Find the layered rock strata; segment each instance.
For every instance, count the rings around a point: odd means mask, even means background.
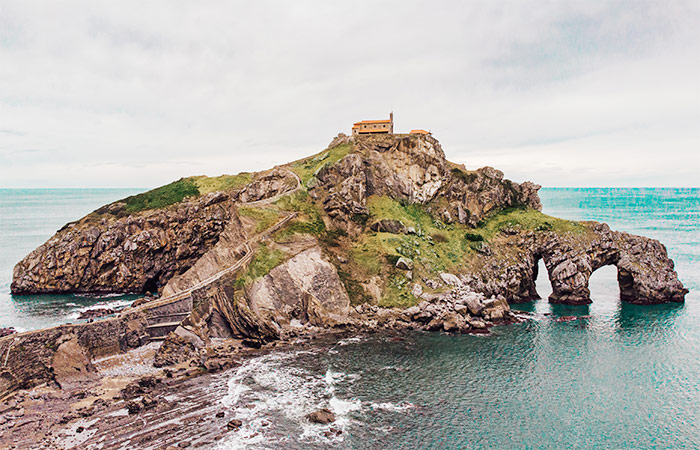
[[[221,233],[227,227],[236,227],[238,219],[232,207],[232,201],[229,195],[220,192],[211,194],[164,209],[150,210],[125,216],[94,213],[65,226],[50,239],[32,252],[15,266],[11,289],[14,294],[83,293],[141,292],[156,291],[175,275],[187,270],[218,242]]]

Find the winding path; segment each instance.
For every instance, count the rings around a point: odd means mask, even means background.
[[[264,239],[281,228],[287,223],[298,216],[298,212],[289,212],[271,227],[243,242],[239,248],[244,247],[240,253],[244,255],[231,265],[182,291],[143,305],[143,310],[149,310],[175,304],[183,301],[183,310],[179,312],[169,313],[149,317],[149,324],[147,328],[150,339],[155,340],[164,339],[167,334],[175,329],[190,313],[192,309],[192,303],[191,296],[193,292],[214,283],[222,277],[238,270],[250,261],[253,257],[252,244]],[[302,183],[298,175],[289,169],[285,169],[296,179],[297,185],[292,189],[268,198],[251,202],[239,203],[238,206],[258,206],[272,203],[284,196],[290,195],[301,189]]]

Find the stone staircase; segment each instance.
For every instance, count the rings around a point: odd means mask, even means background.
[[[147,313],[147,318],[148,324],[146,329],[148,333],[150,340],[164,340],[167,335],[172,331],[174,331],[189,314],[192,310],[192,297],[189,291],[182,295],[176,296],[167,303],[150,308]]]
[[[296,212],[289,214],[265,231],[243,243],[235,253],[241,257],[235,263],[199,282],[184,291],[159,299],[153,306],[147,308],[147,330],[150,341],[164,340],[170,332],[175,330],[191,312],[193,308],[193,300],[192,293],[217,281],[227,274],[238,270],[252,259],[253,254],[250,242],[263,240],[297,216]]]

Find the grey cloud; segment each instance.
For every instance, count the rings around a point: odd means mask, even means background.
[[[0,147],[8,150],[62,148],[35,162],[22,159],[0,169],[1,186],[142,186],[144,178],[156,185],[196,172],[214,175],[260,169],[320,151],[338,131],[348,131],[350,124],[361,118],[383,117],[394,110],[398,129],[431,128],[453,161],[504,166],[507,176],[529,178],[546,185],[587,184],[582,172],[596,156],[595,184],[622,178],[636,182],[645,168],[620,166],[633,151],[644,161],[658,158],[660,148],[674,156],[677,167],[700,166],[694,154],[700,141],[698,93],[700,76],[699,9],[694,1],[554,2],[534,7],[526,1],[488,2],[362,2],[280,1],[200,3],[184,2],[82,2],[42,3],[24,0],[3,6],[0,21],[0,125],[14,134],[0,132]],[[696,183],[691,175],[683,175],[682,184]],[[677,184],[678,177],[668,173],[666,180]],[[552,163],[562,170],[540,170]]]

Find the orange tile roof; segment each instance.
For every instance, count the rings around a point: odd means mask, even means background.
[[[359,130],[358,133],[385,133],[389,131],[386,129],[367,129],[365,130]]]
[[[431,133],[427,131],[422,129],[414,129],[410,131],[410,134],[429,134]]]
[[[385,119],[381,120],[365,120],[358,122],[357,122],[353,125],[366,124],[385,123],[391,123],[391,120],[389,119]]]

